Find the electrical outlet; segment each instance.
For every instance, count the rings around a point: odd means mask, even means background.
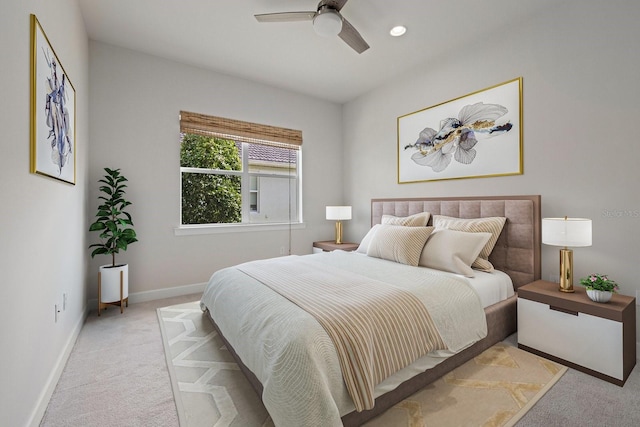
[[[54,308],[55,312],[54,315],[55,323],[57,323],[59,315],[61,311],[60,310],[60,306],[58,304],[54,304]]]

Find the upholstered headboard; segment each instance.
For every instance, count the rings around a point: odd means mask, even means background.
[[[371,222],[372,226],[381,222],[382,215],[407,216],[422,212],[429,212],[433,215],[442,215],[461,218],[506,217],[505,225],[489,258],[494,267],[508,274],[516,288],[541,278],[541,199],[540,195],[517,196],[446,197],[438,198],[371,199]]]

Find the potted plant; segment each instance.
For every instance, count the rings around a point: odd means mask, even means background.
[[[92,259],[96,255],[111,255],[111,264],[100,266],[99,279],[99,301],[98,316],[101,310],[106,304],[120,305],[122,313],[122,303],[128,304],[128,264],[116,264],[115,255],[121,251],[126,251],[129,245],[137,241],[137,237],[134,230],[131,215],[123,209],[132,204],[124,198],[127,179],[120,173],[120,169],[113,169],[105,168],[106,176],[98,181],[104,184],[99,187],[101,194],[98,198],[102,201],[98,208],[96,221],[90,225],[89,231],[99,231],[100,243],[92,244],[88,248],[96,248],[91,252]]]
[[[586,287],[589,298],[596,302],[608,302],[611,298],[613,293],[616,293],[619,289],[618,285],[614,280],[609,279],[607,275],[596,274],[592,274],[580,280],[580,284]]]

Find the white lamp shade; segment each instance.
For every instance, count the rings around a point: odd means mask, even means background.
[[[326,206],[326,220],[350,220],[352,217],[352,206]]]
[[[555,246],[572,247],[584,247],[592,245],[592,222],[590,219],[578,218],[542,218],[542,243]]]
[[[342,19],[340,15],[331,9],[324,9],[319,11],[313,19],[313,27],[315,32],[320,36],[327,37],[338,35],[342,29]]]

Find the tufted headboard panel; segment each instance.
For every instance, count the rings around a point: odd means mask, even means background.
[[[541,278],[541,195],[518,196],[443,197],[439,198],[371,199],[371,225],[379,224],[384,214],[403,217],[421,212],[429,212],[433,215],[442,215],[460,218],[506,217],[505,225],[489,259],[496,269],[503,271],[511,277],[515,288]]]

